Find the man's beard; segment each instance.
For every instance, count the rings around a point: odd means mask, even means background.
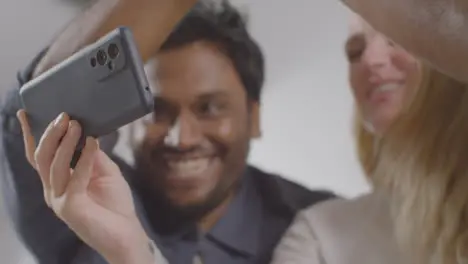
[[[155,180],[157,176],[151,165],[151,159],[140,147],[134,152],[135,162],[135,167],[136,177],[134,182],[139,194],[142,198],[142,202],[151,219],[157,219],[158,224],[162,226],[162,230],[169,233],[177,229],[182,225],[197,222],[219,206],[234,192],[237,190],[241,183],[242,178],[242,174],[246,166],[246,157],[237,160],[242,160],[242,164],[235,164],[240,170],[231,170],[228,172],[223,172],[223,177],[232,178],[231,182],[221,180],[213,190],[202,200],[197,203],[186,205],[178,205],[171,201],[167,194]],[[239,175],[229,176],[228,173],[238,174]],[[248,154],[248,145],[246,152]]]

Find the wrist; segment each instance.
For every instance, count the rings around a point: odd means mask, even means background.
[[[119,0],[122,1],[119,5],[123,11],[127,16],[132,17],[132,23],[127,24],[132,30],[134,38],[143,61],[144,63],[154,56],[155,56],[160,47],[179,22],[189,12],[192,7],[196,4],[197,0]]]
[[[133,264],[137,263],[146,264],[155,264],[154,247],[152,247],[152,242],[146,234],[142,227],[140,227],[130,235],[120,241],[116,241],[117,246],[110,251],[104,254],[103,255],[107,261],[111,264]]]
[[[144,242],[146,243],[141,243],[140,245],[132,247],[133,248],[128,248],[120,252],[105,258],[111,264],[136,264],[134,263],[143,264],[160,264],[155,262],[155,258],[150,249],[150,239]]]

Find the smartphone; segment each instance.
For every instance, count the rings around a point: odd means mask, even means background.
[[[65,112],[74,120],[78,121],[82,127],[83,134],[77,149],[78,153],[83,146],[85,137],[90,136],[97,138],[108,134],[152,112],[154,102],[153,95],[149,86],[141,57],[138,51],[130,29],[125,27],[121,27],[114,30],[94,43],[82,49],[64,61],[22,86],[20,90],[20,96],[29,120],[33,135],[38,143],[46,128],[60,113]]]

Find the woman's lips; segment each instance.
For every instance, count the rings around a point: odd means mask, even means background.
[[[373,103],[379,103],[386,100],[392,96],[395,92],[396,91],[402,87],[402,84],[393,82],[394,83],[389,83],[383,84],[373,89],[370,95],[370,101]]]

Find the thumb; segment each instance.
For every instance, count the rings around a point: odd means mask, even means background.
[[[82,192],[86,191],[93,173],[93,170],[96,164],[96,158],[98,149],[98,145],[96,140],[92,138],[88,137],[85,144],[80,157],[74,170],[68,186],[69,189],[73,189],[73,192]]]

